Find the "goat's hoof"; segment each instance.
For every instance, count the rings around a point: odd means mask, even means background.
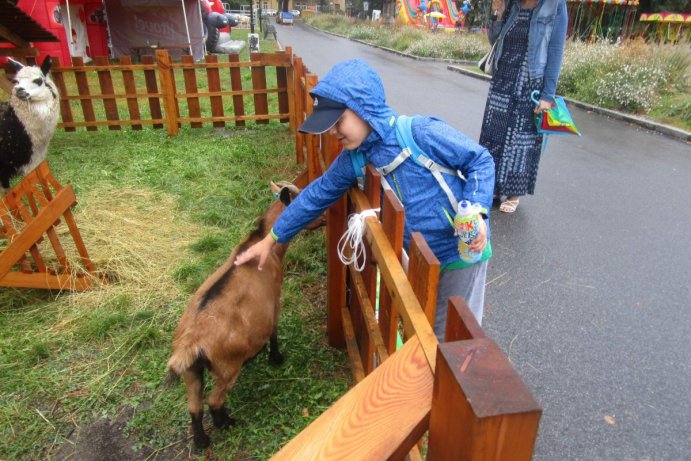
[[[208,448],[210,444],[210,440],[209,436],[203,433],[201,434],[195,434],[194,437],[194,444],[197,449],[204,449]]]
[[[214,426],[220,429],[228,429],[236,423],[235,419],[229,416],[224,406],[220,408],[215,410],[210,408],[210,412],[213,420]]]
[[[279,352],[273,353],[273,352],[269,354],[269,360],[272,364],[277,366],[282,364],[284,362],[284,358],[282,354]]]

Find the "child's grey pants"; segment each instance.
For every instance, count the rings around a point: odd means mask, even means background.
[[[446,326],[448,303],[448,298],[455,295],[462,296],[477,320],[481,325],[484,308],[485,287],[488,259],[465,269],[458,269],[446,270],[441,272],[438,285],[434,331],[440,343],[444,340]]]

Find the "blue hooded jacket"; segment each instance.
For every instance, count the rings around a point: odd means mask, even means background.
[[[336,64],[318,84],[311,93],[343,103],[371,126],[372,132],[356,150],[377,168],[392,162],[402,150],[396,138],[395,127],[396,113],[386,104],[384,89],[380,78],[366,62],[359,60],[350,60]],[[446,180],[458,201],[466,199],[489,210],[493,196],[495,172],[493,159],[486,149],[439,119],[431,117],[416,117],[412,127],[413,138],[426,155],[439,164],[462,172],[467,182],[457,176],[445,175]],[[432,174],[409,158],[386,177],[405,207],[404,247],[408,249],[411,231],[422,232],[428,244],[443,266],[460,261],[457,239],[445,211],[451,215],[456,215],[446,196]],[[279,243],[285,243],[357,183],[357,176],[351,156],[355,153],[344,150],[322,176],[307,186],[282,214],[274,225],[273,232]]]

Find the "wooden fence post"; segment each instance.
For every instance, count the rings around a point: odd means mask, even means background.
[[[194,68],[194,57],[190,55],[183,55],[181,58],[181,63],[186,66],[183,68],[183,72],[185,91],[188,95],[186,98],[189,117],[190,119],[202,117],[201,116],[200,102],[198,97],[189,95],[198,93],[198,87],[196,75],[196,71]],[[203,126],[201,122],[196,122],[192,121],[189,125],[193,128],[200,128]]]
[[[320,166],[318,156],[319,136],[315,135],[307,135],[304,137],[307,147],[307,163],[308,177],[310,182],[314,181],[317,177],[321,175]],[[316,86],[318,79],[316,75],[312,74],[305,75],[305,91],[307,95]],[[310,115],[312,111],[312,106],[311,102],[305,104],[306,116]]]
[[[104,107],[107,120],[113,122],[119,121],[119,113],[116,101],[114,95],[114,87],[111,72],[108,68],[97,72]],[[98,56],[93,60],[97,66],[109,67],[109,62],[108,57],[102,56]],[[108,130],[120,130],[121,126],[118,124],[108,124]]]
[[[286,47],[286,52],[290,59],[290,67],[284,68],[286,73],[286,94],[288,102],[289,123],[291,132],[296,134],[298,126],[297,124],[296,97],[296,85],[294,67],[294,58],[291,47]]]
[[[179,111],[177,101],[176,89],[174,73],[170,56],[166,50],[156,50],[156,58],[163,97],[166,123],[168,127],[168,134],[175,137],[179,132],[179,127],[178,123],[179,115]]]
[[[219,69],[215,67],[207,67],[207,80],[209,91],[213,93],[221,93],[222,88]],[[220,95],[210,97],[211,112],[213,117],[224,117],[223,99]],[[218,57],[215,55],[207,55],[204,60],[208,64],[218,64]],[[212,125],[216,128],[225,128],[225,121],[215,121]]]
[[[327,223],[326,234],[327,256],[327,305],[328,309],[327,328],[329,343],[332,347],[342,348],[345,344],[342,321],[341,310],[346,305],[346,266],[342,264],[337,252],[337,243],[345,231],[347,219],[347,199],[343,196],[327,210]]]
[[[447,326],[446,324],[445,342],[484,338],[486,335],[462,297],[458,296],[452,296],[448,301]]]
[[[136,83],[133,71],[129,70],[123,69],[122,74],[123,83],[126,93],[131,96],[127,98],[127,105],[130,119],[134,121],[140,120],[141,118],[137,96],[135,96],[137,92]],[[121,56],[119,61],[122,67],[128,67],[132,64],[130,56]],[[132,130],[142,130],[142,124],[132,124]]]
[[[305,70],[301,57],[295,56],[293,61],[294,65],[293,69],[294,77],[295,106],[294,106],[296,114],[296,134],[295,138],[296,144],[296,163],[301,166],[305,161],[304,150],[304,145],[305,135],[297,130],[304,121],[304,108],[306,101],[306,94],[303,85],[303,80],[305,77]]]
[[[229,71],[231,76],[231,89],[235,92],[242,92],[242,76],[240,67],[231,67]],[[243,94],[237,94],[232,97],[234,114],[237,118],[245,115],[244,102]],[[228,63],[239,63],[239,54],[232,54],[228,56]],[[237,120],[235,123],[236,126],[246,126],[246,122],[243,120]]]
[[[342,311],[346,306],[346,278],[347,268],[340,260],[337,250],[337,245],[347,226],[347,197],[344,196],[332,205],[327,211],[326,245],[327,249],[327,305],[328,309],[327,330],[330,346],[340,348],[345,347],[344,328],[342,317]],[[340,150],[340,144],[334,136],[326,136],[326,149],[328,153],[328,159],[329,165],[334,161]],[[301,114],[299,114],[298,123],[301,123]],[[301,88],[299,80],[296,85]],[[303,136],[303,140],[307,137]]]
[[[435,312],[438,285],[440,270],[440,263],[427,244],[421,233],[414,231],[411,235],[411,240],[408,253],[409,259],[407,275],[413,289],[419,301],[429,323],[432,327],[434,326]]]
[[[60,95],[60,107],[62,122],[65,123],[73,123],[73,118],[70,102],[67,98],[67,89],[64,78],[64,74],[59,57],[54,57],[55,63],[51,74],[54,81],[58,88]],[[65,127],[65,132],[72,132],[76,131],[76,127]]]
[[[402,256],[405,212],[402,205],[391,189],[384,192],[384,198],[381,205],[381,221],[384,232],[391,243],[397,258],[400,262]],[[392,301],[390,294],[387,289],[380,289],[379,304],[379,326],[387,351],[391,354],[395,353],[397,342],[398,320],[398,312]]]
[[[91,96],[88,79],[85,71],[80,70],[74,72],[80,99],[81,97],[81,103],[84,119],[87,122],[94,122],[96,119]],[[84,69],[84,62],[82,57],[72,57],[72,63],[73,67]],[[87,131],[97,131],[98,127],[94,125],[87,125],[86,127]]]
[[[153,68],[149,70],[148,68],[144,70],[145,83],[148,95],[158,95],[154,97],[149,96],[148,99],[151,117],[156,120],[163,120],[163,117],[161,109],[161,102],[158,93],[158,86],[156,78],[156,72]],[[142,57],[141,62],[146,66],[154,64],[153,56],[147,55]],[[154,124],[153,127],[159,129],[163,128],[164,124]]]
[[[359,323],[354,320],[354,324],[361,326],[356,333],[360,347],[360,351],[365,371],[368,375],[373,369],[374,345],[367,329],[367,325],[362,308],[359,304],[353,303],[354,299],[351,299],[352,306],[351,311],[352,315],[358,317]],[[365,266],[362,272],[362,278],[372,307],[376,305],[377,271],[376,261],[374,259],[372,251],[369,245],[365,245],[365,251],[366,259]],[[368,202],[371,209],[379,209],[381,200],[381,175],[376,170],[373,165],[367,164],[365,174],[365,193]]]
[[[251,77],[253,89],[255,92],[253,97],[254,101],[254,112],[256,116],[267,115],[268,113],[268,98],[265,91],[267,88],[266,71],[266,67],[263,63],[264,55],[263,53],[250,53],[250,60],[254,62],[261,62],[261,64],[256,66],[251,66]],[[258,118],[254,121],[259,125],[268,124],[270,120]]]
[[[437,356],[432,406],[430,418],[427,461],[529,461],[532,457],[542,410],[530,391],[499,348],[492,340],[486,337],[465,303],[458,297],[452,297],[449,303],[449,321],[452,325],[447,330],[447,338],[455,336],[469,339],[440,344]]]

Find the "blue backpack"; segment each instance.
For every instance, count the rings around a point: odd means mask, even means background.
[[[410,158],[417,164],[426,169],[433,175],[442,189],[445,193],[452,207],[454,214],[458,208],[458,202],[443,176],[442,173],[453,176],[459,176],[464,182],[466,179],[461,172],[438,164],[424,154],[422,149],[418,146],[413,137],[412,130],[412,123],[417,116],[399,116],[395,121],[396,135],[399,145],[402,149],[401,153],[389,164],[376,169],[384,178],[392,172],[405,161]],[[364,154],[357,151],[350,151],[351,161],[358,177],[358,182],[361,188],[363,187],[365,167],[366,162]],[[383,187],[387,188],[388,184],[383,180]]]

